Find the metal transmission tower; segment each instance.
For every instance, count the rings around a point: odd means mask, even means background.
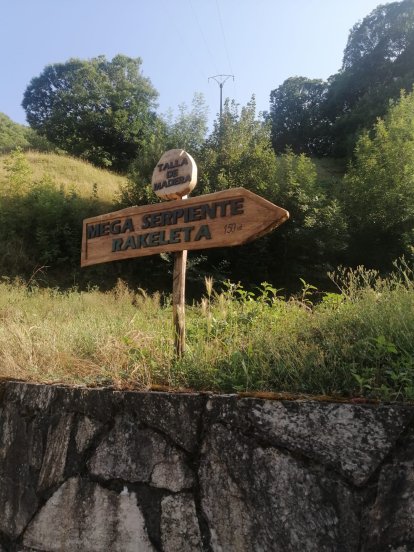
[[[212,79],[216,81],[220,88],[220,121],[221,123],[222,115],[222,93],[223,87],[226,81],[230,78],[232,78],[234,82],[234,75],[219,74],[221,75],[216,75],[208,78],[209,82],[211,78]]]

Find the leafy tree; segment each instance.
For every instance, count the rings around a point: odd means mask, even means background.
[[[256,107],[254,96],[251,101],[239,111],[239,106],[234,102],[226,101],[223,107],[222,119],[215,122],[213,131],[207,140],[200,153],[200,171],[199,184],[196,189],[200,193],[206,193],[241,186],[245,187],[257,193],[266,193],[271,185],[275,168],[275,156],[271,146],[269,125],[256,119]]]
[[[13,122],[9,117],[2,113],[0,113],[0,152],[7,152],[19,147],[29,147],[29,142],[26,133],[26,127]]]
[[[324,279],[327,271],[336,267],[348,242],[347,226],[341,205],[337,199],[328,195],[319,182],[315,166],[311,159],[302,154],[297,156],[290,151],[278,157],[276,176],[278,184],[278,202],[290,212],[290,223],[284,225],[270,237],[274,245],[281,253],[282,257],[277,257],[272,259],[273,272],[277,272],[281,264],[283,267],[283,276],[286,281],[300,277],[313,280]]]
[[[271,93],[269,116],[272,124],[272,139],[275,150],[279,153],[289,147],[296,153],[305,153],[318,156],[351,157],[359,132],[372,126],[378,117],[384,116],[387,111],[390,99],[398,99],[401,89],[410,90],[414,82],[414,0],[404,0],[379,6],[351,29],[345,50],[341,70],[325,82],[318,79],[309,79],[305,77],[290,77]]]
[[[221,119],[215,121],[213,131],[207,139],[196,160],[199,171],[198,183],[193,194],[204,194],[241,186],[266,197],[272,194],[271,190],[275,185],[276,157],[271,145],[269,125],[256,118],[255,101],[253,97],[248,104],[240,109],[235,102],[225,101]],[[200,280],[206,274],[213,275],[216,280],[230,279],[248,282],[270,280],[267,269],[267,264],[261,262],[266,241],[260,240],[241,248],[218,249],[204,252],[197,267]]]
[[[185,104],[179,105],[179,113],[175,119],[170,116],[158,119],[152,128],[152,132],[144,144],[139,156],[131,164],[128,171],[129,183],[122,191],[121,202],[126,205],[137,204],[149,204],[155,202],[157,199],[150,185],[153,171],[161,156],[168,149],[184,149],[194,157],[197,158],[204,143],[207,130],[207,108],[204,101],[204,96],[195,93],[190,111]]]
[[[326,137],[326,123],[322,114],[322,108],[327,92],[327,83],[319,79],[309,79],[305,77],[290,77],[281,85],[270,93],[270,117],[272,128],[272,143],[276,152],[284,152],[288,147],[296,153],[318,154],[323,153],[327,150]]]
[[[344,53],[342,68],[337,74],[331,77],[323,113],[333,124],[332,141],[335,145],[334,155],[348,155],[352,152],[359,132],[365,128],[371,127],[377,117],[385,115],[390,98],[397,99],[401,89],[410,90],[414,82],[414,3],[409,0],[379,6],[352,28]]]
[[[367,132],[363,133],[357,143],[354,160],[350,166],[344,180],[343,201],[348,219],[351,236],[351,260],[355,263],[363,263],[377,267],[388,267],[391,261],[404,253],[409,253],[414,241],[414,93],[408,94],[402,93],[400,100],[392,106],[384,120],[378,120],[371,133]]]
[[[29,127],[14,122],[6,115],[0,112],[0,153],[8,153],[18,148],[27,149],[29,148],[41,151],[51,151],[55,148],[46,139],[38,135],[34,130]]]
[[[166,128],[166,149],[172,149],[180,148],[185,150],[193,156],[196,156],[201,149],[205,140],[208,128],[207,122],[208,112],[208,108],[205,103],[203,94],[195,94],[192,101],[191,110],[189,110],[186,104],[180,104],[178,116],[173,121],[171,116],[167,119]]]
[[[71,59],[67,62],[47,66],[39,76],[32,79],[24,94],[23,104],[30,126],[56,145],[74,155],[82,157],[98,165],[111,167],[116,170],[124,171],[144,146],[156,121],[154,110],[157,93],[147,78],[143,77],[140,70],[141,59],[118,55],[109,61],[103,56],[87,60]]]
[[[5,157],[3,164],[5,169],[6,177],[5,182],[2,187],[2,193],[9,194],[21,194],[31,175],[31,168],[21,148],[18,147],[11,152],[9,156]]]
[[[376,67],[386,66],[396,61],[406,50],[413,40],[414,20],[414,6],[412,0],[405,0],[378,6],[361,22],[357,22],[351,30],[344,53],[342,69],[346,71],[358,67],[362,63],[367,67],[367,61],[375,60]]]
[[[303,154],[297,155],[290,151],[277,157],[272,147],[269,123],[256,118],[254,99],[240,110],[235,103],[225,102],[222,120],[217,122],[200,155],[200,177],[197,193],[206,193],[238,186],[242,186],[289,210],[292,218],[275,232],[242,247],[206,252],[207,270],[216,271],[216,278],[227,276],[234,280],[240,279],[247,283],[257,283],[265,280],[277,284],[283,283],[291,287],[293,281],[299,282],[299,277],[307,277],[311,272],[314,279],[316,270],[322,278],[327,269],[334,266],[338,255],[345,247],[347,234],[345,222],[339,203],[328,197],[318,182],[315,166],[311,160]],[[199,268],[201,274],[203,269],[202,263]]]

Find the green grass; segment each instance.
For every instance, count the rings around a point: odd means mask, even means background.
[[[362,397],[387,400],[414,401],[414,280],[412,270],[401,262],[395,274],[385,279],[367,270],[343,271],[334,276],[339,287],[337,294],[322,294],[315,305],[311,300],[316,291],[306,283],[300,296],[286,300],[278,296],[275,289],[265,285],[254,295],[231,283],[222,293],[215,293],[210,284],[201,302],[187,307],[187,350],[182,360],[175,360],[173,355],[172,310],[169,297],[147,296],[143,291],[133,292],[121,282],[110,293],[47,290],[16,283],[0,284],[0,376],[31,381],[141,388],[148,389],[164,386],[169,388],[235,392],[269,391],[340,397]]]
[[[126,178],[96,167],[85,161],[62,154],[28,151],[22,153],[27,166],[25,178],[25,184],[28,189],[34,182],[40,182],[46,174],[50,180],[56,183],[57,187],[67,192],[74,192],[82,198],[89,198],[94,195],[100,201],[109,205],[114,203],[119,196],[121,187],[126,186],[127,182]],[[0,155],[0,189],[7,184],[10,179],[10,173],[7,169],[7,165],[10,155]]]

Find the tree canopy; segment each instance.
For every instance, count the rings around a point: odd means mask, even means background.
[[[288,147],[297,153],[318,154],[324,147],[324,138],[325,132],[322,108],[327,92],[327,83],[319,79],[309,79],[305,77],[290,77],[281,85],[270,93],[270,118],[272,125],[272,143],[276,152],[282,152]]]
[[[412,43],[414,36],[414,6],[412,0],[402,0],[404,1],[380,5],[361,21],[355,24],[350,32],[343,58],[342,70],[345,71],[356,68],[362,64],[368,69],[368,61],[374,61],[377,69],[381,66],[385,66],[396,61],[405,53]]]
[[[207,122],[208,114],[208,108],[205,103],[204,96],[197,92],[192,99],[191,110],[185,103],[178,105],[178,115],[173,119],[170,115],[166,121],[166,128],[165,149],[172,149],[181,148],[193,153],[191,155],[196,155],[202,147],[206,137],[208,128]]]
[[[29,141],[27,135],[28,128],[13,122],[7,115],[0,113],[0,152],[6,152],[19,147],[25,147],[29,146]]]
[[[297,155],[290,151],[277,156],[272,147],[269,122],[256,117],[255,101],[253,97],[249,103],[241,108],[234,102],[225,101],[222,120],[217,121],[213,131],[207,140],[198,157],[199,167],[199,183],[196,189],[197,193],[206,193],[238,186],[242,186],[289,210],[291,217],[278,231],[245,246],[243,252],[238,248],[206,252],[210,273],[213,267],[220,272],[229,276],[251,282],[272,281],[286,282],[299,281],[299,276],[307,277],[311,271],[322,271],[333,267],[338,253],[344,249],[346,242],[346,226],[339,202],[328,197],[319,183],[314,162],[303,154]]]
[[[331,78],[325,105],[325,115],[331,121],[334,147],[333,153],[339,155],[348,155],[352,152],[359,132],[373,124],[377,118],[386,115],[390,98],[397,99],[401,89],[410,90],[414,82],[414,3],[409,0],[379,6],[351,29],[345,50],[341,70]]]
[[[401,89],[410,91],[414,82],[414,1],[404,0],[379,6],[351,29],[345,50],[341,69],[329,78],[326,83],[318,79],[309,79],[305,77],[291,77],[271,93],[270,97],[273,144],[277,152],[283,151],[288,145],[297,153],[303,152],[319,156],[330,155],[338,157],[351,157],[359,132],[374,125],[377,118],[385,115],[390,99],[398,99]]]
[[[408,94],[403,93],[399,101],[391,107],[386,117],[375,124],[371,133],[365,132],[358,140],[354,159],[344,179],[343,200],[351,234],[351,262],[356,263],[364,263],[378,267],[386,267],[398,256],[404,253],[409,253],[414,241],[414,93]]]
[[[22,105],[26,112],[28,124],[57,146],[74,155],[79,156],[101,166],[105,166],[124,171],[137,155],[151,132],[156,120],[155,109],[156,91],[148,79],[141,74],[141,59],[118,55],[109,62],[103,55],[89,60],[71,59],[65,63],[48,65],[39,76],[32,79],[24,94]]]

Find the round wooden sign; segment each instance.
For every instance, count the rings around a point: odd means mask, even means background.
[[[174,149],[168,151],[163,154],[154,170],[152,177],[152,187],[157,196],[164,200],[179,199],[188,194],[194,189],[197,181],[197,167],[195,161],[188,153],[181,149]]]

